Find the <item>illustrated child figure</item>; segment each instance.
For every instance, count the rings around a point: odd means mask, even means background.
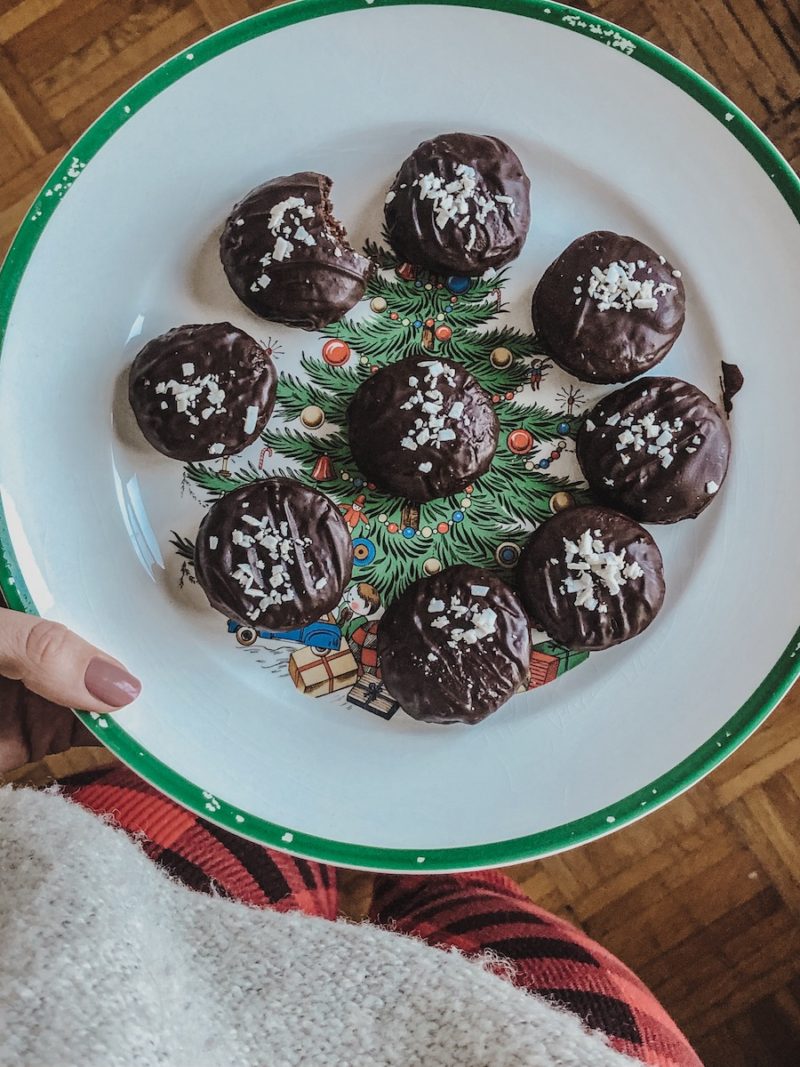
[[[370,584],[362,582],[351,586],[345,591],[338,615],[337,622],[347,640],[355,630],[371,618],[377,618],[382,612],[381,598],[376,589]]]

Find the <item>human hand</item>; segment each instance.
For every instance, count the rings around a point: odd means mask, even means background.
[[[91,744],[94,738],[68,709],[72,707],[106,714],[130,703],[139,695],[141,684],[121,664],[57,623],[0,608],[0,773],[7,772],[27,762],[78,744]]]

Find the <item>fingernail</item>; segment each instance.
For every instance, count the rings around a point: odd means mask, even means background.
[[[130,704],[141,692],[141,684],[138,679],[114,663],[99,657],[95,657],[90,661],[85,674],[84,683],[87,689],[95,698],[111,707],[120,708]]]

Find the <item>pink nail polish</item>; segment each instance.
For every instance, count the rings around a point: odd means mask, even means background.
[[[111,707],[120,708],[130,704],[141,692],[141,684],[139,680],[114,663],[99,657],[95,657],[90,661],[85,674],[84,683],[88,691],[98,700]]]

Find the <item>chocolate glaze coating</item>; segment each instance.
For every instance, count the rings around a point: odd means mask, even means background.
[[[607,231],[595,231],[577,239],[547,268],[534,293],[532,307],[534,330],[550,357],[564,369],[584,380],[605,383],[628,381],[654,366],[665,357],[681,332],[685,316],[685,294],[680,275],[676,276],[672,265],[643,243],[634,238]],[[655,296],[658,307],[609,307],[601,310],[601,301],[587,291],[594,267],[604,271],[613,263],[623,261],[634,265],[633,280],[671,287]]]
[[[154,448],[172,458],[185,461],[199,461],[236,454],[260,436],[274,407],[277,375],[270,356],[252,337],[227,322],[213,324],[180,326],[148,342],[135,357],[129,374],[129,401],[143,434]],[[180,396],[180,386],[195,386],[195,395]]]
[[[331,610],[339,601],[352,572],[353,550],[349,530],[335,504],[326,496],[287,478],[267,478],[233,490],[214,503],[200,526],[195,549],[195,573],[212,607],[231,619],[268,630],[283,631],[303,627]],[[248,573],[253,580],[250,592],[261,591],[263,596],[246,594]],[[271,577],[279,584],[272,587]]]
[[[519,599],[505,583],[490,573],[465,564],[445,569],[433,577],[416,580],[388,609],[379,624],[378,647],[383,683],[408,714],[418,720],[435,723],[478,723],[507,701],[527,677],[530,663],[530,627]],[[495,613],[491,631],[471,640],[456,640],[458,630],[481,634],[481,621],[473,617],[488,608]],[[469,610],[457,616],[453,597]],[[446,625],[433,625],[440,618],[446,618]]]
[[[397,253],[406,260],[436,273],[466,275],[480,274],[490,267],[498,268],[516,258],[524,245],[530,222],[530,182],[513,150],[499,138],[452,132],[422,142],[402,164],[386,198],[385,219],[390,243]],[[442,197],[421,196],[420,179],[429,174],[443,184],[460,183],[465,176],[457,174],[457,168],[463,164],[474,169],[475,189],[467,192],[464,202],[468,210],[438,224],[437,215]],[[464,217],[469,221],[462,227],[458,224]]]
[[[601,650],[635,637],[648,627],[662,607],[665,590],[661,553],[650,534],[634,521],[617,512],[594,506],[583,506],[562,511],[546,521],[537,529],[520,557],[518,575],[521,597],[532,620],[556,642],[574,650]],[[564,581],[583,572],[568,569],[565,539],[576,544],[587,530],[602,543],[604,551],[619,553],[625,549],[624,563],[636,562],[643,574],[625,580],[618,595],[613,595],[597,574],[592,577],[598,607],[576,606],[576,593],[565,590]],[[572,562],[581,562],[576,555]]]
[[[358,389],[348,408],[348,425],[350,444],[356,464],[368,480],[383,488],[413,501],[424,502],[460,491],[488,469],[497,446],[499,425],[490,399],[470,374],[460,365],[448,360],[423,355],[405,359],[389,365],[368,378]]]
[[[721,412],[705,393],[686,382],[674,378],[654,377],[641,380],[609,394],[590,411],[577,436],[576,449],[580,465],[595,495],[605,502],[642,522],[669,523],[697,516],[714,499],[726,476],[731,448],[730,434]],[[651,413],[660,430],[667,421],[670,425],[664,438],[641,431],[641,418],[648,420]],[[618,450],[621,436],[626,430],[641,439]],[[664,458],[655,442],[672,437],[664,446],[669,456]]]
[[[337,320],[363,297],[366,285],[373,268],[370,260],[354,251],[348,242],[344,228],[333,216],[329,196],[332,180],[324,175],[312,172],[302,172],[275,178],[250,191],[232,210],[220,237],[220,255],[229,283],[240,300],[255,314],[270,320],[315,331]]]

